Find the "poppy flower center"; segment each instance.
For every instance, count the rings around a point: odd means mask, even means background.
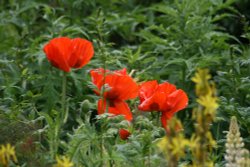
[[[117,99],[118,99],[119,95],[119,92],[113,91],[112,90],[107,93],[107,98],[111,101]]]
[[[159,111],[160,107],[159,108],[159,104],[155,103],[153,103],[150,105],[150,109],[157,111]]]
[[[115,107],[115,105],[113,100],[109,100],[109,107]]]

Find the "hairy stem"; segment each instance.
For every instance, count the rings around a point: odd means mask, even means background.
[[[66,89],[67,79],[66,72],[64,72],[63,75],[62,90],[62,97],[61,101],[62,109],[61,119],[61,123],[66,122],[65,118],[66,114]]]

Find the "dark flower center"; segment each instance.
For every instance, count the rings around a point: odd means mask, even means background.
[[[154,103],[151,104],[150,107],[151,110],[159,111],[160,107],[159,108],[159,104],[154,102]]]

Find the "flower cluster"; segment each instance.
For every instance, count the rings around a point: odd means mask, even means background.
[[[216,144],[209,129],[212,122],[215,118],[216,110],[218,107],[217,98],[215,94],[215,87],[214,83],[209,81],[211,77],[208,70],[206,69],[199,69],[198,71],[192,79],[196,84],[195,87],[196,91],[196,95],[198,96],[197,102],[199,103],[198,107],[194,109],[192,117],[196,122],[195,130],[195,134],[192,137],[190,143],[194,144],[190,146],[194,157],[193,164],[195,166],[213,166],[212,162],[209,158],[208,154],[211,150]]]
[[[226,167],[242,167],[250,161],[249,158],[249,154],[248,150],[244,149],[244,143],[242,138],[240,134],[239,128],[236,117],[234,115],[231,119],[229,130],[228,134],[227,132],[226,152],[225,157],[226,163]]]
[[[156,111],[161,112],[161,119],[163,127],[166,128],[167,122],[175,113],[183,109],[187,106],[188,102],[188,98],[186,94],[183,90],[177,88],[173,85],[167,82],[158,85],[157,81],[151,81],[145,82],[138,86],[134,80],[126,74],[126,69],[121,70],[112,72],[108,70],[101,69],[97,69],[90,72],[92,78],[92,82],[96,85],[97,89],[95,92],[98,95],[104,97],[98,101],[98,114],[102,114],[106,112],[115,115],[123,115],[126,120],[131,121],[133,117],[128,105],[123,101],[134,98],[138,95],[140,99],[140,103],[138,109],[142,111]],[[127,136],[129,134],[124,131],[120,132],[121,136]],[[122,138],[128,138],[124,137]]]
[[[122,115],[128,122],[132,121],[133,117],[133,116],[128,105],[125,101],[131,99],[136,98],[138,94],[138,86],[136,82],[128,75],[127,74],[126,69],[124,69],[117,71],[111,71],[100,68],[100,69],[91,70],[90,72],[92,80],[92,81],[97,88],[95,91],[96,94],[102,97],[98,102],[98,114],[102,114],[106,112],[115,116],[118,115]],[[124,129],[120,129],[119,133],[122,140],[123,139],[124,140],[128,138],[130,134],[129,130]]]
[[[178,160],[185,155],[185,148],[190,145],[190,141],[189,140],[185,138],[184,134],[180,130],[176,130],[176,128],[181,129],[182,129],[182,125],[180,121],[176,118],[174,117],[169,121],[168,128],[170,133],[166,136],[161,139],[157,146],[158,146],[161,151],[165,154],[168,164],[168,166],[178,166]]]
[[[143,111],[156,111],[161,112],[161,121],[164,128],[166,128],[167,124],[167,121],[177,112],[183,109],[187,106],[188,102],[188,98],[186,94],[183,90],[179,89],[178,89],[173,85],[167,82],[161,83],[163,84],[158,84],[157,81],[153,80],[154,81],[149,81],[142,84],[139,91],[140,104],[138,108]]]
[[[166,128],[168,120],[172,118],[175,113],[185,108],[188,103],[188,98],[184,90],[178,89],[173,85],[167,82],[159,84],[154,80],[145,82],[139,85],[134,81],[132,77],[128,75],[125,68],[121,70],[112,71],[101,68],[90,71],[91,78],[93,83],[96,87],[94,91],[100,98],[97,103],[98,114],[108,113],[114,116],[120,115],[124,117],[124,119],[130,122],[133,120],[133,115],[126,101],[135,98],[139,96],[140,102],[138,109],[142,111],[156,111],[161,113],[161,121],[164,128]],[[80,68],[88,63],[94,54],[92,43],[84,39],[79,38],[71,39],[66,37],[53,38],[49,43],[44,46],[44,51],[51,64],[57,68],[65,72],[69,72],[71,68]],[[119,132],[122,139],[127,139],[130,134],[128,130],[122,128]]]

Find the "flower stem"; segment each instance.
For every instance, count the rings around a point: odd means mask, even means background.
[[[60,140],[61,128],[66,121],[67,120],[66,107],[66,72],[64,72],[63,75],[62,86],[61,109],[62,111],[57,114],[56,121],[55,129],[54,133],[54,137],[52,147],[51,154],[54,159],[56,154],[57,154]]]
[[[148,156],[148,167],[151,167],[151,151],[149,147]]]
[[[64,122],[65,124],[67,120],[67,114],[68,116],[66,106],[66,94],[67,78],[67,74],[65,71],[63,74],[62,89],[62,97],[61,101],[62,109],[61,122],[61,126]]]
[[[100,167],[104,166],[103,165],[103,136],[101,133],[100,144],[100,156],[101,162]]]

